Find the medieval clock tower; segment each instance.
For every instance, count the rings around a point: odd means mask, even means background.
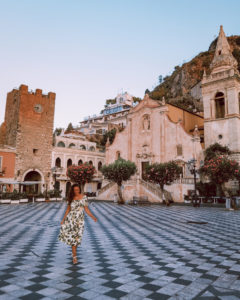
[[[240,105],[239,107],[240,99],[240,76],[238,70],[237,71],[238,64],[236,60],[233,56],[222,26],[221,25],[214,57],[210,67],[210,75],[206,75],[205,71],[204,73],[202,81],[202,93],[204,109],[204,130],[205,148],[217,142],[225,146],[228,146],[237,160],[240,161]]]

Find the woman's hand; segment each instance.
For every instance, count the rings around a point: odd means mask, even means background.
[[[92,218],[94,222],[97,222],[97,219],[94,215]]]
[[[61,222],[61,226],[64,222],[64,221],[63,219]]]

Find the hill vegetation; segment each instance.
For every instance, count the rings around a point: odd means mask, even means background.
[[[176,66],[174,70],[171,75],[164,78],[160,80],[160,84],[153,89],[149,94],[152,99],[157,100],[161,100],[164,95],[166,102],[174,104],[178,106],[195,112],[199,112],[203,111],[202,102],[201,104],[200,99],[193,97],[191,93],[192,88],[198,84],[202,79],[203,73],[205,68],[207,74],[211,73],[210,72],[210,65],[213,58],[217,42],[216,38],[210,45],[208,51],[202,52],[200,53],[190,61],[185,63],[181,66]],[[229,36],[228,39],[233,55],[238,62],[239,70],[240,72],[240,36]]]

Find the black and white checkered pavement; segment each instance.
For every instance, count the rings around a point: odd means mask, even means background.
[[[197,208],[177,206],[168,207],[160,206],[148,206],[140,207],[124,206],[108,203],[92,203],[90,207],[99,220],[96,224],[87,216],[84,236],[82,244],[78,251],[79,265],[72,265],[70,247],[58,241],[59,226],[66,207],[66,203],[40,203],[21,205],[0,205],[0,299],[32,299],[146,299],[240,299],[240,211],[226,211],[220,208]],[[202,221],[208,224],[190,224],[186,221]]]

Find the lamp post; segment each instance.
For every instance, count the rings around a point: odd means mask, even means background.
[[[193,158],[194,159],[189,160],[187,163],[188,169],[189,169],[191,174],[193,174],[194,178],[194,200],[196,201],[197,192],[196,191],[196,164],[197,160]]]

